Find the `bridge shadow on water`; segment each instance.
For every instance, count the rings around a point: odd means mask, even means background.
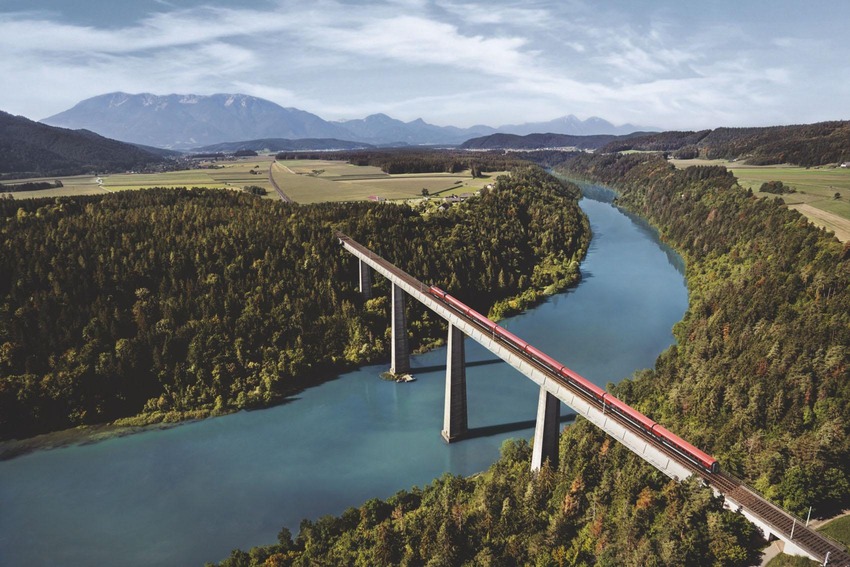
[[[485,437],[499,434],[519,431],[535,427],[536,420],[528,420],[515,422],[481,427],[469,428],[467,432],[456,439],[462,440]],[[571,422],[575,420],[577,416],[575,413],[569,413],[560,417],[559,422],[564,423]]]
[[[436,365],[417,367],[411,369],[411,372],[416,373],[423,373],[440,371],[447,369],[445,364],[440,365]],[[466,362],[464,367],[472,367],[506,363],[501,359],[493,359],[491,360],[486,360]]]
[[[536,425],[536,419],[527,420],[487,426],[469,428],[465,434],[459,436],[452,440],[470,439],[486,437],[506,433],[514,432],[534,428]],[[417,367],[410,370],[414,373],[422,373],[442,371],[446,369],[446,364],[436,365]],[[506,363],[501,359],[495,359],[466,362],[465,366],[470,367],[492,365]],[[574,413],[568,413],[560,417],[559,423],[568,423],[574,421],[578,415]]]

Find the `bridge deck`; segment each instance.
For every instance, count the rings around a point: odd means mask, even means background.
[[[803,521],[768,501],[738,479],[724,472],[711,473],[695,465],[627,420],[612,412],[606,413],[599,402],[506,341],[484,329],[473,319],[452,309],[431,294],[428,286],[342,233],[336,233],[342,246],[429,308],[564,402],[579,414],[588,419],[668,476],[679,480],[696,473],[717,493],[723,495],[730,507],[740,511],[767,534],[771,534],[785,542],[787,552],[797,548],[804,554],[822,562],[829,552],[829,565],[850,567],[850,554],[842,545],[807,527]]]

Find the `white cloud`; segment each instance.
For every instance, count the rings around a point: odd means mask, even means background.
[[[33,12],[0,15],[0,75],[17,85],[0,93],[0,108],[38,117],[64,110],[83,98],[111,91],[170,93],[245,92],[331,117],[381,111],[407,119],[418,117],[437,123],[518,122],[547,119],[561,114],[596,115],[615,121],[679,127],[710,125],[709,121],[750,122],[795,112],[801,122],[816,111],[799,101],[823,92],[849,93],[850,83],[829,67],[847,69],[834,47],[841,39],[804,34],[804,26],[762,37],[744,22],[684,20],[672,12],[644,15],[625,8],[607,8],[577,0],[558,2],[385,0],[356,6],[333,0],[316,0],[308,4],[286,0],[265,7],[170,8],[169,2],[160,0],[160,11],[139,20],[116,24],[80,25],[57,14]],[[818,113],[841,106],[826,98]]]
[[[527,3],[517,3],[505,6],[501,6],[495,3],[456,2],[449,0],[437,0],[436,5],[457,17],[458,23],[480,25],[508,25],[513,27],[530,26],[536,27],[545,26],[552,23],[553,19],[549,10],[538,8],[528,7]]]

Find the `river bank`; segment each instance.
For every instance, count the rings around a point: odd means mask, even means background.
[[[70,566],[112,563],[119,556],[123,565],[192,565],[220,559],[236,547],[246,548],[274,541],[282,525],[297,533],[301,519],[341,513],[374,497],[387,498],[398,490],[425,485],[446,472],[467,476],[489,468],[506,438],[531,438],[539,389],[475,344],[467,340],[469,425],[478,432],[499,431],[446,446],[441,436],[446,353],[444,347],[413,357],[414,384],[399,384],[379,380],[385,365],[367,366],[296,394],[286,404],[267,409],[239,413],[48,451],[38,451],[0,463],[0,557],[16,565],[60,564]],[[656,357],[673,342],[671,326],[680,320],[688,302],[684,277],[652,232],[607,203],[584,198],[581,205],[590,218],[594,237],[582,267],[582,281],[574,288],[551,297],[533,309],[502,322],[507,328],[601,386],[653,365]]]

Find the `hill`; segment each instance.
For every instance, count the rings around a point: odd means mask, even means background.
[[[522,136],[514,134],[497,133],[477,138],[470,139],[461,144],[461,149],[503,149],[530,150],[548,148],[572,148],[594,150],[625,138],[642,135],[646,133],[639,132],[623,136],[617,136],[608,134],[586,135],[574,135],[551,133],[535,133]]]
[[[244,150],[276,152],[287,151],[318,151],[341,150],[354,150],[371,149],[372,145],[360,142],[354,142],[330,138],[312,138],[291,140],[283,138],[268,138],[236,142],[227,142],[195,148],[192,151],[202,153],[215,152],[231,153]]]
[[[834,121],[813,124],[750,128],[720,128],[695,132],[665,132],[627,139],[613,141],[602,148],[602,152],[616,152],[630,150],[673,152],[674,157],[685,159],[696,158],[742,160],[754,165],[765,165],[787,163],[804,166],[816,166],[850,160],[850,121]]]
[[[93,172],[118,171],[146,168],[164,161],[164,157],[129,144],[106,138],[87,130],[70,130],[46,125],[0,111],[0,177],[14,178],[70,175]]]

